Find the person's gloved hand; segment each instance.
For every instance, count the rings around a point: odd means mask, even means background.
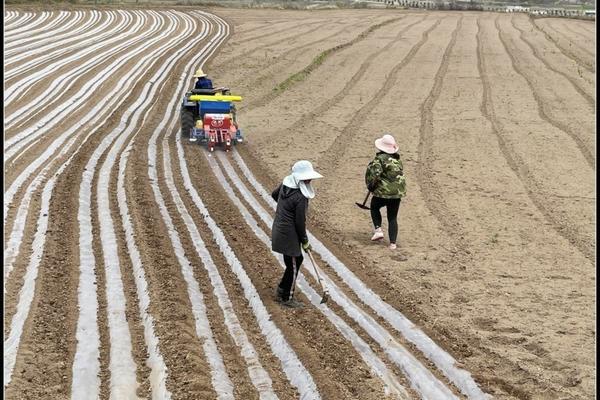
[[[310,244],[308,240],[302,242],[302,249],[306,252],[312,250],[312,246]]]

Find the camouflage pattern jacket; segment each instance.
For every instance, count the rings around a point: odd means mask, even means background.
[[[403,175],[403,166],[399,154],[388,154],[383,152],[379,152],[372,161],[368,164],[365,176],[365,182],[368,188],[373,194],[374,197],[389,199],[398,199],[403,197],[406,193],[406,187],[405,178]]]

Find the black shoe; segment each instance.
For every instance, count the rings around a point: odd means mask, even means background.
[[[305,305],[302,302],[298,301],[293,298],[287,300],[282,302],[281,304],[286,307],[296,309],[301,308]]]
[[[281,303],[282,302],[285,300],[283,299],[288,297],[286,295],[284,298],[284,292],[282,288],[278,287],[277,286],[276,295],[276,301]]]

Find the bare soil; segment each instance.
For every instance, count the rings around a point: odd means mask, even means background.
[[[498,399],[586,399],[595,396],[595,285],[596,241],[595,26],[586,21],[547,18],[534,20],[519,14],[398,10],[262,10],[213,8],[200,10],[218,15],[230,24],[231,34],[204,67],[215,83],[243,96],[237,117],[247,141],[235,148],[267,191],[275,187],[298,159],[308,159],[325,178],[314,183],[318,195],[310,203],[308,227],[363,283],[413,322],[471,373],[480,389]],[[238,399],[259,398],[240,348],[231,336],[205,265],[167,183],[169,168],[173,170],[175,187],[219,272],[240,324],[272,381],[273,390],[281,400],[300,396],[262,333],[240,283],[186,186],[177,153],[178,111],[168,107],[185,67],[208,42],[204,38],[187,50],[171,71],[143,119],[137,122],[125,175],[126,199],[147,283],[154,329],[167,372],[166,386],[176,400],[217,397],[178,253],[181,249],[203,294],[209,325]],[[108,111],[96,134],[84,144],[56,183],[50,204],[46,242],[11,381],[5,388],[7,399],[70,397],[78,315],[79,247],[79,191],[86,164],[104,137],[117,128],[124,111],[136,102],[144,84],[160,69],[170,52],[148,66],[121,107]],[[203,148],[182,139],[190,179],[255,288],[268,313],[315,382],[322,399],[385,399],[385,388],[355,348],[317,307],[285,310],[272,298],[282,272],[279,262],[246,223],[212,170]],[[99,188],[96,168],[92,188],[92,221],[99,307],[101,399],[111,396],[106,280],[96,192],[108,189],[115,228],[140,398],[152,398],[151,365],[125,233],[117,201],[118,156],[107,188]],[[398,250],[389,250],[387,237],[382,243],[370,243],[372,228],[369,212],[354,206],[365,197],[364,169],[375,153],[374,140],[389,131],[398,141],[409,192],[400,205]],[[82,118],[138,60],[134,58],[113,74],[79,109],[5,166],[5,191],[53,141]],[[44,184],[35,191],[24,225],[22,244],[5,288],[5,338],[10,332],[30,261]],[[368,308],[319,257],[319,264],[362,311],[383,327],[459,399],[466,396],[387,321]],[[334,301],[330,309],[360,337],[406,389],[409,399],[420,395],[382,346]],[[43,183],[66,161],[71,153],[53,157],[24,181],[5,217],[5,249],[16,219],[16,211],[28,185],[49,165]],[[6,139],[33,125],[39,116],[63,103],[110,60],[76,79],[71,90],[47,102],[35,117],[7,130]],[[181,32],[186,15],[198,22],[197,8],[164,6],[126,9],[172,17]],[[78,10],[91,13],[89,6],[8,6],[4,13]],[[164,128],[158,134],[156,160],[148,159],[153,131],[172,113],[176,128]],[[173,228],[163,219],[153,186],[160,188]],[[29,89],[4,112],[15,112],[34,92]],[[162,140],[166,140],[171,166],[163,162]],[[157,183],[148,176],[149,165],[158,169]],[[62,73],[79,65],[76,61],[55,72]],[[95,127],[81,124],[81,137]],[[182,248],[175,248],[173,229]],[[271,226],[258,222],[267,233]],[[117,8],[99,7],[104,13]],[[141,32],[151,29],[148,20]]]

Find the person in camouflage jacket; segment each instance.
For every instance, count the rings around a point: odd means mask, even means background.
[[[391,250],[398,248],[396,244],[398,230],[397,217],[401,199],[406,193],[406,185],[405,178],[403,174],[403,166],[398,153],[398,146],[394,138],[387,133],[383,137],[376,140],[375,145],[379,151],[373,160],[368,164],[365,176],[365,181],[369,190],[373,195],[370,206],[372,222],[375,230],[371,240],[376,241],[382,240],[384,236],[381,226],[382,223],[381,208],[385,206],[387,211],[388,229]]]

